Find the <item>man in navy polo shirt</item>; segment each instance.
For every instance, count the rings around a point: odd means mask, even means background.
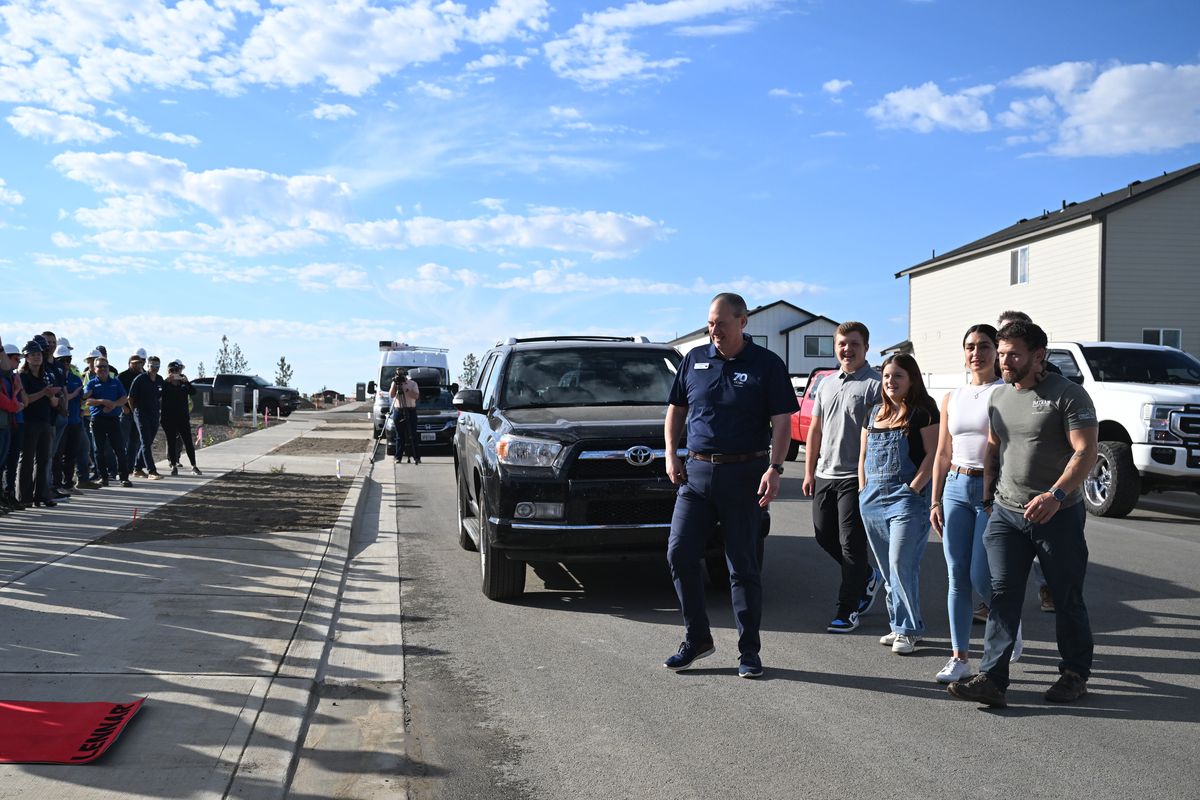
[[[721,292],[711,302],[707,321],[711,343],[694,348],[683,358],[669,397],[665,426],[666,472],[678,489],[668,547],[668,561],[684,618],[685,638],[677,653],[667,658],[663,666],[679,672],[715,651],[705,604],[703,577],[700,565],[705,546],[718,521],[721,525],[730,577],[733,610],[739,633],[739,676],[754,679],[762,674],[760,630],[762,599],[758,542],[762,511],[778,493],[783,459],[790,441],[789,417],[798,407],[783,361],[774,353],[753,343],[743,332],[748,322],[747,306],[741,295]],[[675,451],[686,426],[688,457],[686,467]]]
[[[118,465],[121,485],[127,488],[132,486],[129,476],[125,447],[120,427],[121,414],[126,405],[126,391],[121,381],[112,375],[106,358],[97,358],[95,362],[96,376],[88,381],[84,388],[83,398],[91,416],[93,433],[96,445],[97,461],[101,474],[101,486],[109,486],[109,473],[108,460],[105,456],[105,444],[109,445],[115,454]]]

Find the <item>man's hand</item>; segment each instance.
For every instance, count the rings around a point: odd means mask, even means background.
[[[1024,519],[1036,524],[1042,524],[1049,521],[1061,508],[1061,504],[1055,499],[1051,493],[1047,492],[1037,496],[1025,506]]]
[[[760,508],[766,508],[774,498],[778,495],[780,482],[780,476],[778,472],[772,468],[768,468],[761,478],[758,490]]]
[[[674,485],[683,485],[686,481],[686,470],[683,462],[676,453],[668,451],[666,458],[666,473],[668,477]]]
[[[814,495],[815,487],[815,478],[806,474],[802,485],[802,489],[804,496],[810,497]]]

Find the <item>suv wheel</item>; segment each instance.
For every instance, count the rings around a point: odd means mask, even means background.
[[[1110,517],[1124,517],[1134,509],[1140,495],[1140,478],[1133,460],[1131,446],[1123,442],[1111,441],[1100,441],[1098,448],[1097,463],[1084,481],[1084,499],[1088,511],[1095,516]]]
[[[458,541],[461,548],[468,551],[475,551],[477,548],[468,530],[466,520],[474,516],[470,508],[470,500],[461,474],[459,474],[456,481],[457,487],[457,504]],[[475,521],[478,525],[478,517]]]
[[[516,598],[523,594],[526,574],[526,566],[524,562],[511,560],[493,550],[487,523],[480,516],[479,547],[482,581],[482,590],[485,596],[492,600],[503,600]]]

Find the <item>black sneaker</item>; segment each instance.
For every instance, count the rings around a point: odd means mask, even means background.
[[[837,617],[830,622],[827,627],[827,631],[833,633],[846,633],[854,631],[859,625],[858,612],[851,612],[847,614],[839,613]]]
[[[178,476],[179,469],[177,465],[172,465],[170,471],[170,477],[174,477]]]
[[[1086,679],[1071,670],[1064,670],[1057,682],[1047,690],[1044,696],[1046,701],[1058,703],[1067,703],[1076,701],[1087,695],[1086,684]]]
[[[101,488],[109,487],[110,483],[108,477],[101,477],[100,484]]]
[[[711,641],[698,645],[694,645],[686,640],[680,644],[678,652],[665,660],[663,666],[674,671],[679,671],[687,669],[696,661],[711,655],[715,652],[715,644]]]
[[[877,569],[873,569],[864,593],[856,609],[856,613],[860,616],[869,612],[873,605],[883,584],[883,576],[881,571]]]
[[[1007,706],[1005,692],[999,689],[985,673],[979,673],[967,679],[953,682],[948,687],[948,692],[956,698],[998,708],[1003,708]]]
[[[740,659],[738,674],[742,678],[752,679],[760,677],[763,673],[763,669],[760,657],[755,654],[743,654]]]

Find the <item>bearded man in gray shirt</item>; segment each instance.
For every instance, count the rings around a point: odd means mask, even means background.
[[[984,637],[984,656],[979,675],[950,684],[949,693],[957,698],[1003,708],[1009,683],[1009,662],[1020,618],[1030,566],[1035,556],[1041,565],[1056,607],[1056,636],[1061,658],[1059,679],[1044,695],[1049,702],[1072,702],[1084,696],[1093,658],[1094,644],[1082,589],[1089,555],[1084,536],[1085,511],[1080,487],[1096,462],[1098,425],[1094,405],[1083,387],[1043,369],[1047,337],[1039,326],[1018,320],[1000,329],[998,352],[1003,377],[1007,385],[996,390],[989,400],[990,433],[985,461],[984,508],[992,514],[983,538],[992,578],[991,608]]]

